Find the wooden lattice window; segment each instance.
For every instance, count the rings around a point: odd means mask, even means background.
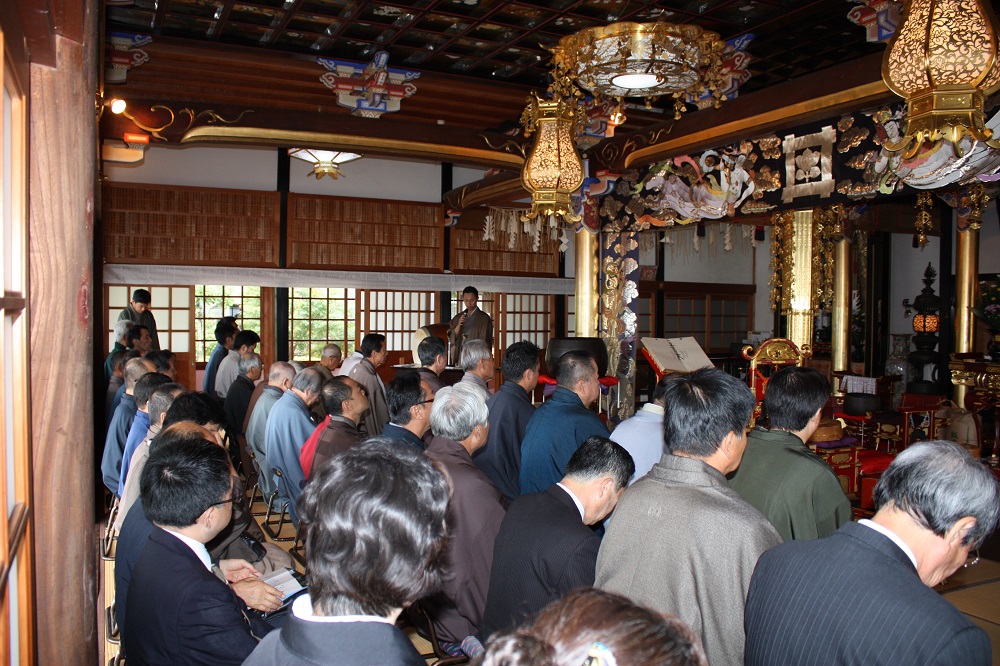
[[[438,322],[438,296],[436,292],[371,290],[366,290],[363,296],[360,338],[367,333],[380,333],[386,335],[387,350],[393,352],[389,360],[390,363],[412,362],[412,346],[413,334],[419,327]]]
[[[206,363],[217,342],[215,336],[215,326],[223,316],[235,316],[241,329],[251,330],[262,336],[261,287],[257,286],[197,285],[194,288],[194,329],[195,360],[200,363]]]
[[[354,351],[356,342],[356,322],[357,290],[348,288],[303,288],[290,289],[289,316],[289,358],[298,361],[319,361],[324,345],[334,343],[340,346],[345,357]]]
[[[142,288],[150,291],[152,312],[156,321],[156,327],[160,348],[179,354],[191,353],[191,286],[162,286],[106,284],[107,294],[106,330],[107,334],[105,354],[114,346],[114,328],[120,313],[129,303],[135,289]]]
[[[544,349],[553,333],[552,313],[554,309],[554,297],[548,295],[528,294],[499,294],[501,304],[499,321],[494,321],[499,329],[496,333],[498,349],[504,349],[511,344],[523,340],[527,340]]]

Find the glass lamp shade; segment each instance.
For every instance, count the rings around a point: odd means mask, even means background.
[[[992,131],[985,127],[983,113],[985,97],[1000,89],[1000,65],[997,22],[989,3],[982,0],[906,0],[903,18],[883,57],[882,76],[888,88],[908,101],[907,132],[901,141],[887,146],[891,151],[905,149],[904,158],[912,158],[925,141],[936,141],[943,138],[951,142],[961,157],[958,142],[965,133],[980,141],[993,140]]]
[[[916,333],[936,333],[939,329],[940,319],[938,315],[932,314],[916,314],[913,319],[913,328]]]
[[[570,196],[582,185],[584,177],[582,161],[574,144],[574,119],[577,112],[573,107],[560,100],[543,101],[533,96],[526,114],[534,121],[535,141],[525,163],[522,173],[522,184],[532,195],[532,208],[523,218],[530,219],[540,214],[562,216],[568,221],[578,221],[580,217],[570,214]]]
[[[314,165],[309,174],[319,179],[324,175],[328,175],[335,179],[343,175],[339,165],[361,158],[360,154],[347,152],[312,149],[293,148],[288,150],[289,156],[309,162]]]

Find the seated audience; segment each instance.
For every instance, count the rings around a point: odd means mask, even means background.
[[[219,365],[226,358],[234,343],[235,336],[239,331],[235,317],[224,317],[217,323],[214,333],[217,343],[206,364],[203,388],[204,392],[210,395],[216,395],[215,387]]]
[[[344,452],[364,441],[365,435],[358,429],[358,425],[370,405],[364,390],[358,383],[348,377],[332,377],[323,384],[321,391],[321,398],[328,416],[313,432],[303,446],[299,456],[300,465],[306,479],[310,478],[312,471],[336,455]]]
[[[389,418],[387,409],[383,382],[377,373],[377,368],[383,364],[387,358],[386,339],[384,335],[369,332],[362,340],[360,349],[363,357],[351,370],[349,376],[364,388],[371,407],[364,417],[364,429],[368,436],[380,435]]]
[[[444,341],[434,335],[422,339],[417,348],[418,359],[421,365],[418,371],[420,379],[428,383],[434,393],[444,387],[444,382],[440,379],[440,375],[447,366],[447,353]]]
[[[270,364],[267,384],[263,386],[261,394],[251,413],[246,432],[248,449],[254,453],[258,469],[258,483],[264,497],[269,498],[276,490],[272,471],[267,460],[265,437],[267,419],[273,407],[284,392],[291,388],[296,374],[295,370],[289,363],[280,361]]]
[[[255,388],[255,384],[262,376],[262,366],[261,357],[253,352],[241,355],[238,361],[238,374],[226,395],[224,402],[224,408],[227,419],[227,431],[231,436],[237,437],[244,434],[243,425],[251,396]]]
[[[424,450],[424,438],[430,427],[430,411],[436,395],[428,382],[422,379],[423,375],[416,373],[399,375],[387,386],[386,395],[389,421],[382,433],[383,437],[409,445],[420,451]]]
[[[256,332],[249,330],[242,330],[235,335],[232,349],[228,350],[227,355],[222,360],[219,365],[215,380],[215,394],[220,398],[224,399],[233,383],[239,375],[239,363],[242,356],[253,353],[260,342],[260,337]]]
[[[177,381],[176,355],[168,349],[154,349],[144,354],[143,357],[153,362],[157,372],[161,373],[169,377],[171,382]]]
[[[623,596],[593,589],[584,589],[573,592],[548,606],[528,625],[507,634],[499,635],[490,642],[483,661],[472,662],[478,666],[708,666],[706,657],[691,629],[681,620],[635,604]]]
[[[462,347],[460,364],[465,373],[460,381],[472,383],[488,393],[488,383],[494,378],[495,367],[491,348],[482,340],[467,340]]]
[[[287,503],[289,514],[294,524],[298,525],[298,516],[296,512],[296,502],[301,491],[301,485],[305,478],[300,462],[301,449],[316,427],[310,417],[310,407],[319,400],[322,383],[322,374],[314,368],[308,368],[296,374],[291,388],[280,397],[268,415],[265,430],[265,457],[272,470],[279,469],[283,476],[279,479],[275,477],[278,507]]]
[[[154,526],[131,572],[122,637],[129,664],[240,664],[257,645],[257,639],[270,631],[270,626],[244,613],[244,605],[230,586],[215,575],[206,545],[230,522],[235,481],[224,449],[200,437],[178,436],[169,427],[145,464],[140,481],[140,498]],[[259,575],[244,562],[219,573],[236,578]]]
[[[626,450],[608,439],[595,436],[588,439],[571,457],[563,480],[543,492],[524,495],[514,501],[506,513],[495,541],[487,603],[478,635],[483,644],[495,633],[518,625],[550,603],[576,588],[593,586],[600,539],[590,526],[597,524],[612,512],[634,471],[632,459]]]
[[[104,422],[109,423],[114,410],[118,403],[115,402],[115,397],[119,390],[124,384],[124,364],[126,351],[123,349],[110,354],[109,361],[111,368],[111,373],[108,385],[105,402],[106,417]]]
[[[666,452],[646,476],[634,483],[619,503],[602,542],[597,563],[596,587],[618,593],[665,613],[673,613],[686,622],[700,639],[711,664],[741,664],[744,656],[743,610],[750,579],[760,554],[782,541],[768,520],[729,487],[725,475],[738,467],[746,442],[746,430],[755,402],[750,389],[737,379],[713,367],[668,377],[665,393],[664,444]]]
[[[331,459],[312,479],[299,501],[305,535],[309,593],[294,600],[290,615],[280,631],[266,637],[245,662],[245,666],[303,666],[333,662],[341,666],[423,666],[425,662],[405,634],[393,625],[403,608],[439,587],[443,573],[443,553],[447,539],[446,520],[450,489],[443,475],[419,453],[378,438]]]
[[[134,395],[135,386],[144,375],[155,371],[153,363],[141,358],[132,358],[125,364],[125,375],[124,392],[114,413],[107,434],[102,457],[101,470],[102,478],[105,485],[114,496],[118,494],[122,458],[129,433],[137,411]]]
[[[589,408],[600,396],[601,389],[596,360],[588,351],[571,351],[562,355],[556,362],[555,375],[558,387],[551,398],[538,407],[528,424],[521,449],[520,493],[542,492],[563,478],[568,460],[584,441],[592,436],[608,437],[609,431],[597,414]]]
[[[333,373],[336,376],[350,376],[350,374],[353,369],[364,357],[360,350],[355,350],[343,361],[340,367],[336,369]]]
[[[746,664],[881,664],[986,666],[994,660],[987,634],[932,588],[963,566],[977,563],[979,546],[996,527],[1000,513],[1000,489],[991,471],[953,442],[933,441],[913,445],[898,455],[878,481],[874,491],[876,513],[872,519],[846,523],[829,538],[790,542],[763,554],[752,577],[746,608]]]
[[[114,328],[114,344],[104,364],[105,381],[110,381],[113,374],[113,358],[116,353],[126,351],[128,347],[127,340],[127,333],[132,324],[129,320],[120,320],[115,323]]]
[[[116,494],[120,497],[129,471],[130,460],[134,452],[141,442],[151,436],[149,432],[151,423],[148,412],[148,402],[154,390],[162,385],[170,383],[169,377],[158,372],[152,372],[145,375],[137,382],[133,396],[137,409],[135,417],[129,431],[123,451],[120,468],[118,489]]]
[[[833,469],[806,446],[819,425],[823,408],[830,396],[830,387],[825,377],[812,368],[791,366],[779,370],[769,379],[763,405],[768,418],[769,428],[758,425],[748,435],[747,446],[738,469],[729,476],[730,486],[747,501],[765,515],[784,540],[822,538],[830,535],[853,517],[851,505]]]
[[[184,387],[176,383],[167,383],[159,386],[154,390],[148,401],[149,426],[147,436],[138,446],[133,453],[129,465],[129,474],[126,479],[120,497],[117,514],[113,529],[116,534],[120,532],[124,520],[129,510],[138,498],[139,494],[139,480],[143,466],[148,458],[151,441],[161,430],[164,417],[177,396],[184,392]]]
[[[538,384],[540,349],[528,340],[511,344],[504,353],[501,368],[505,381],[498,391],[489,398],[487,405],[489,412],[490,429],[486,445],[477,451],[473,459],[476,465],[511,502],[520,495],[521,446],[529,422],[535,411],[532,401],[532,393]]]
[[[668,375],[664,375],[656,384],[650,402],[646,404],[633,416],[619,423],[611,434],[611,439],[625,448],[633,458],[636,468],[634,477],[630,480],[629,485],[644,476],[663,455],[663,431],[664,397]]]
[[[449,514],[450,537],[447,550],[448,569],[442,592],[423,601],[446,651],[453,654],[461,654],[460,644],[478,631],[486,601],[495,540],[505,513],[507,500],[472,462],[472,453],[485,443],[489,427],[485,392],[471,383],[460,383],[438,391],[431,413],[431,427],[434,434],[425,455],[445,470],[452,483],[452,498]]]

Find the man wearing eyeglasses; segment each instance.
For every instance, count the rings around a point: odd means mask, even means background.
[[[260,574],[244,561],[235,572],[213,567],[206,545],[229,524],[235,499],[231,466],[225,450],[199,437],[184,437],[162,442],[150,455],[140,478],[140,499],[154,527],[131,575],[123,640],[130,664],[241,664],[271,627],[243,613],[245,606],[226,581]]]
[[[978,562],[976,551],[1000,520],[1000,488],[993,473],[954,442],[932,441],[913,445],[897,456],[875,486],[874,497],[877,509],[873,519],[847,523],[831,536],[821,540],[789,542],[762,555],[751,581],[746,608],[746,665],[767,664],[961,664],[965,666],[987,666],[992,660],[990,641],[986,634],[932,588],[963,566]]]
[[[422,374],[411,373],[396,377],[387,387],[386,392],[389,421],[382,433],[383,437],[412,447],[421,452],[425,450],[424,438],[430,427],[430,413],[434,400],[435,394],[428,382],[422,379]]]
[[[327,380],[323,385],[319,395],[328,416],[318,426],[302,448],[299,459],[305,478],[310,478],[313,470],[318,468],[336,454],[341,453],[361,443],[365,438],[365,434],[360,431],[358,426],[370,406],[366,389],[349,377],[337,376]]]

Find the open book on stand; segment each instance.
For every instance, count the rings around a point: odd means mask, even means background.
[[[676,372],[689,372],[702,368],[714,366],[695,338],[691,337],[677,338],[657,338],[645,337],[641,339],[643,346],[642,352],[656,373],[658,380],[666,374]]]

